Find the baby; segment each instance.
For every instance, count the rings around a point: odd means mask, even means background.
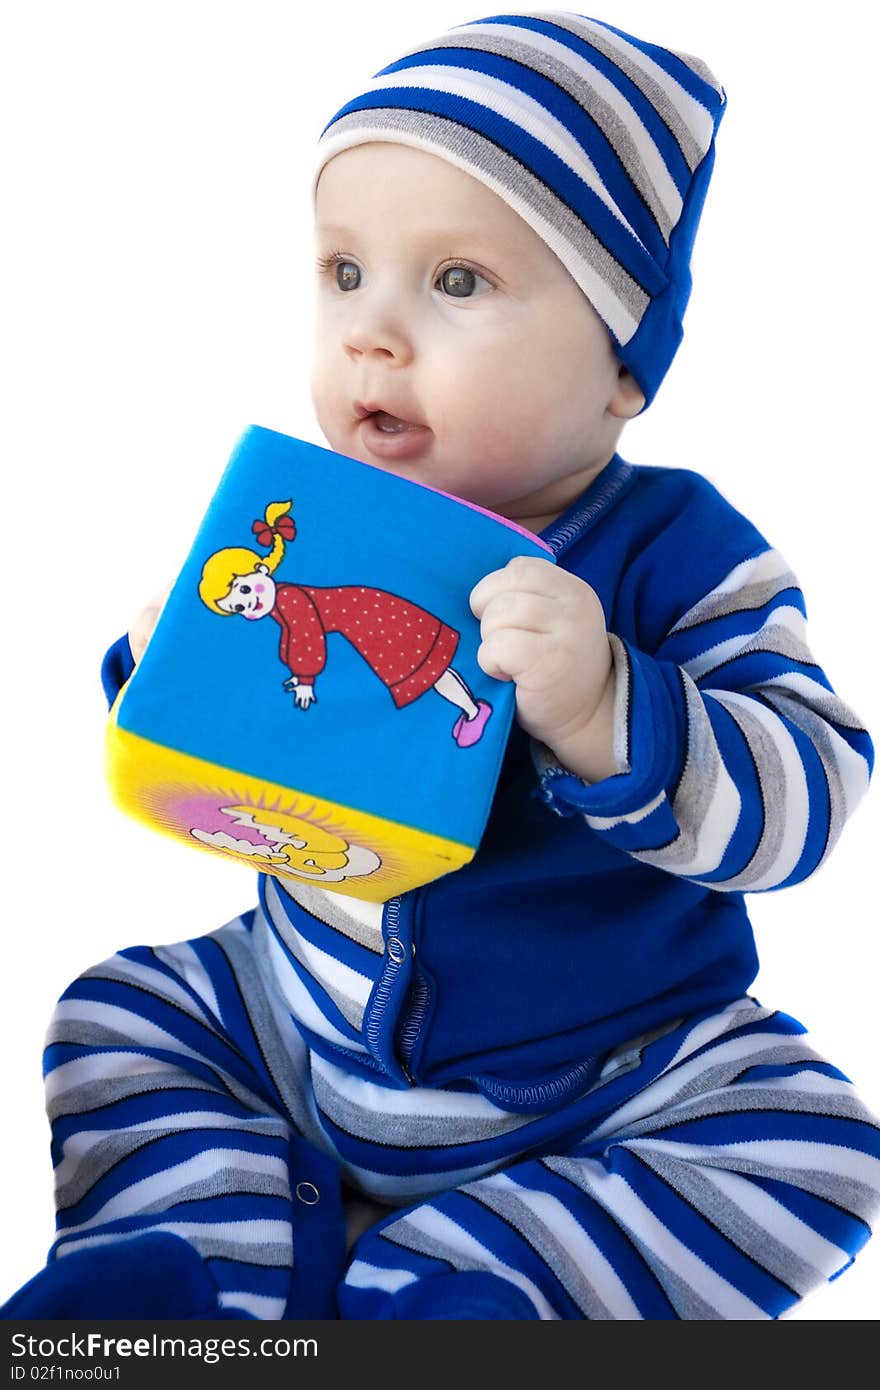
[[[83,974],[63,995],[50,1029],[45,1065],[56,1169],[58,1230],[48,1266],[6,1305],[6,1317],[777,1319],[854,1259],[880,1206],[880,1128],[842,1073],[810,1048],[802,1024],[747,994],[758,964],[743,894],[800,882],[822,865],[868,785],[874,750],[854,711],[837,696],[806,643],[804,598],[782,556],[701,475],[626,463],[617,451],[623,425],[650,404],[679,344],[692,245],[711,170],[725,92],[705,65],[574,13],[508,14],[458,27],[386,67],[322,131],[314,188],[319,279],[313,396],[318,422],[332,449],[484,506],[542,535],[558,562],[520,558],[481,580],[471,594],[485,673],[516,685],[516,717],[484,841],[467,867],[379,906],[297,882],[260,878],[258,906],[213,933],[171,946],[129,948]],[[103,677],[111,701],[149,640],[158,603],[107,654]]]

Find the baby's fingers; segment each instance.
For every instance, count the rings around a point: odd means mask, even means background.
[[[168,584],[165,588],[157,593],[139,613],[130,627],[128,635],[129,644],[135,663],[140,661],[147,646],[172,588],[174,584]]]

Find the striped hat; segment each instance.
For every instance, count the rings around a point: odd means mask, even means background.
[[[602,22],[568,12],[548,11],[496,15],[455,27],[437,39],[420,44],[375,74],[363,93],[339,109],[320,134],[312,194],[324,165],[342,150],[371,141],[391,141],[425,150],[446,159],[486,185],[520,215],[557,255],[610,331],[617,353],[651,401],[682,338],[682,317],[691,289],[690,254],[714,159],[714,136],[726,103],[724,89],[701,60],[642,41]]]

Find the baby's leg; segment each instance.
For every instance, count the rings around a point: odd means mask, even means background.
[[[340,1291],[340,1308],[345,1318],[773,1319],[782,1316],[804,1296],[846,1268],[867,1239],[880,1206],[880,1125],[861,1103],[846,1078],[807,1046],[799,1023],[743,1000],[646,1048],[643,1067],[665,1047],[666,1059],[643,1086],[588,1127],[580,1141],[556,1156],[529,1159],[395,1214],[361,1238]]]
[[[116,1316],[150,1316],[150,1306],[137,1311],[138,1298],[156,1306],[157,1289],[143,1286],[143,1260],[166,1261],[165,1282],[180,1295],[179,1316],[245,1316],[280,1319],[290,1306],[294,1316],[335,1316],[333,1290],[344,1263],[344,1235],[337,1166],[308,1141],[316,1135],[307,1100],[302,1039],[262,984],[248,913],[211,935],[170,947],[128,949],[86,972],[65,991],[50,1026],[45,1057],[47,1100],[52,1128],[58,1228],[47,1271],[34,1282],[27,1316],[90,1316],[121,1307]],[[49,1302],[58,1297],[69,1311],[38,1308],[42,1290]],[[70,1312],[73,1267],[83,1300]],[[129,1257],[131,1293],[119,1288]]]

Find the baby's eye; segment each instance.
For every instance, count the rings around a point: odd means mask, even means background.
[[[244,594],[248,594],[252,591],[249,585],[241,585],[239,591],[240,593]]]
[[[357,288],[360,283],[360,271],[355,263],[347,259],[338,252],[334,252],[326,257],[318,257],[317,266],[319,273],[324,274],[335,268],[335,277],[338,288],[342,290],[349,290]]]
[[[494,288],[488,280],[467,266],[455,264],[445,268],[438,277],[434,285],[441,285],[450,297],[464,298],[473,297],[473,292],[478,281],[490,289]]]

